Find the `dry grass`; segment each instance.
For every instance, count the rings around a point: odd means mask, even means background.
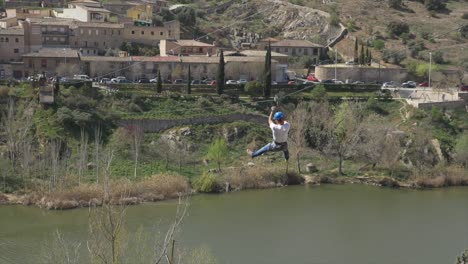
[[[418,171],[413,174],[414,179],[417,186],[423,188],[436,188],[452,186],[468,186],[468,175],[467,170],[461,167],[455,166],[448,166],[450,167],[438,168],[428,171]]]
[[[161,174],[146,178],[139,182],[133,182],[126,180],[113,181],[110,183],[109,196],[111,204],[137,204],[146,201],[154,201],[177,198],[181,194],[188,193],[190,189],[188,182],[184,177],[165,174]],[[71,209],[71,208],[101,205],[104,198],[104,191],[102,185],[94,184],[83,184],[64,191],[55,192],[46,195],[41,198],[36,200],[35,204],[41,207],[49,209]]]

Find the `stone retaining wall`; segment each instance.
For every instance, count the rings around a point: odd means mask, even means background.
[[[468,103],[466,101],[460,100],[458,101],[454,101],[436,102],[420,103],[418,104],[418,108],[425,109],[430,109],[434,106],[441,109],[465,109],[468,107]]]
[[[267,125],[268,123],[268,118],[265,116],[250,114],[246,114],[237,113],[233,114],[214,116],[208,116],[198,117],[183,119],[156,119],[134,120],[120,120],[116,122],[118,126],[122,127],[133,126],[138,126],[142,128],[144,132],[151,132],[153,133],[163,131],[172,127],[189,125],[210,124],[223,123],[227,123],[236,121],[241,120],[254,122]]]
[[[400,82],[406,79],[407,73],[407,69],[391,68],[378,68],[362,66],[351,66],[347,67],[339,66],[336,69],[336,73],[337,79],[343,81],[347,80],[353,81],[374,82],[374,81],[383,83],[389,81],[395,81]],[[335,78],[335,67],[331,66],[323,67],[325,66],[319,66],[315,68],[315,76],[320,80],[326,80]]]

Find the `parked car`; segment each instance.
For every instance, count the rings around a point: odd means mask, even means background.
[[[390,88],[395,88],[397,87],[395,83],[393,82],[384,82],[382,86],[381,85],[381,89]]]
[[[110,84],[111,83],[111,79],[107,78],[104,78],[100,79],[99,83],[104,84]]]
[[[157,83],[158,82],[157,77],[156,78],[150,79],[149,82],[152,83]]]
[[[344,64],[349,65],[357,65],[357,63],[353,60],[349,61],[348,61]]]
[[[78,80],[91,81],[91,78],[87,75],[74,75],[73,78],[74,80]]]
[[[327,84],[332,84],[335,82],[332,80],[322,80],[322,83]]]
[[[314,82],[321,82],[314,76],[310,75],[306,77],[307,81]]]
[[[138,80],[138,83],[150,83],[150,80],[147,78],[142,78]]]
[[[240,79],[236,82],[239,84],[246,84],[248,81],[244,79]]]
[[[420,87],[429,87],[429,83],[427,82],[422,82],[417,85]]]
[[[468,91],[468,85],[463,85],[463,83],[460,87],[460,90],[463,91]]]
[[[332,79],[333,83],[336,84],[344,84],[343,81],[338,80],[336,79]]]
[[[288,81],[288,83],[286,84],[291,85],[296,85],[296,81]]]
[[[120,80],[126,80],[126,77],[122,76],[118,76],[116,77],[111,79],[111,83],[120,83]]]
[[[356,81],[351,84],[360,85],[365,83],[361,81],[360,81]]]
[[[218,85],[217,84],[217,81],[216,80],[212,80],[209,84],[209,85],[214,86]]]
[[[226,81],[226,84],[238,84],[238,82],[234,80],[230,80]]]
[[[177,79],[175,80],[174,80],[173,84],[184,84],[187,82],[185,80],[181,79]]]
[[[403,83],[402,84],[402,88],[416,88],[417,84],[416,82],[412,81],[408,81]]]
[[[277,85],[279,84],[275,81],[272,81],[271,84],[273,85]]]
[[[191,83],[193,85],[201,84],[201,81],[197,79],[196,80],[192,80]]]
[[[119,79],[118,78],[117,83],[122,84],[129,83],[133,83],[129,80],[125,79]]]

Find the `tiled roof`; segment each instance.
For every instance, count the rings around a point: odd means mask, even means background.
[[[240,52],[240,53],[247,56],[254,56],[265,57],[267,51],[265,50],[244,50]],[[287,57],[287,55],[275,52],[272,51],[271,53],[272,57]]]
[[[57,57],[78,58],[78,50],[76,50],[68,48],[43,48],[36,52],[28,53],[23,55],[23,57]]]
[[[133,58],[129,57],[122,57],[104,56],[81,56],[80,59],[82,61],[93,62],[93,61],[112,62],[131,62]]]
[[[42,25],[64,25],[69,26],[71,25],[76,21],[72,19],[60,18],[28,18],[28,20],[35,24]]]
[[[79,7],[83,7],[81,8],[85,9],[89,11],[96,12],[101,12],[110,13],[110,11],[104,8],[92,7],[87,6],[83,5]]]
[[[10,28],[4,29],[0,29],[0,35],[24,35],[24,29],[20,27],[12,27]]]
[[[189,46],[206,47],[214,47],[214,45],[197,41],[195,40],[177,40],[172,42],[176,43],[177,45],[184,46]]]
[[[124,28],[124,24],[118,23],[108,23],[102,22],[104,23],[92,22],[84,22],[76,21],[75,23],[74,21],[72,28],[84,27],[88,27],[109,28]]]
[[[176,56],[134,56],[131,58],[135,61],[158,62],[180,62],[180,57]]]
[[[272,47],[325,47],[322,45],[313,43],[309,41],[305,40],[281,40],[281,41],[274,43],[271,44]]]

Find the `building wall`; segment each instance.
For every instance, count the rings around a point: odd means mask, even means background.
[[[45,72],[49,76],[53,76],[57,74],[61,76],[72,76],[75,74],[80,74],[81,72],[80,62],[78,58],[61,58],[57,57],[53,58],[49,57],[23,57],[24,66],[24,75],[25,77]]]
[[[180,39],[180,31],[179,27],[180,25],[178,22],[174,23],[170,22],[166,23],[164,27],[155,27],[135,26],[132,24],[125,24],[124,29],[124,36],[125,41],[139,43],[149,45],[154,45],[158,44],[160,40],[167,39]]]
[[[69,8],[63,9],[63,13],[59,15],[59,17],[66,18],[71,18],[76,19],[80,21],[88,22],[88,14],[87,10],[86,10],[81,7],[77,6],[77,8]]]
[[[47,17],[51,16],[51,9],[47,9],[31,8],[32,9],[26,8],[17,8],[16,11],[16,15],[17,19],[22,20],[26,19],[27,18],[38,18]]]
[[[352,81],[375,82],[384,82],[393,81],[400,82],[406,79],[407,73],[406,69],[390,68],[380,68],[361,67],[355,66],[357,67],[336,67],[337,79],[343,81],[347,80]],[[320,80],[335,79],[335,67],[327,67],[319,66],[315,68],[315,76]]]
[[[319,58],[323,52],[323,48],[315,48],[309,47],[311,48],[295,47],[271,47],[272,51],[280,53],[289,55],[290,56],[306,56]]]
[[[0,21],[0,28],[4,28],[5,29],[10,27],[15,26],[18,24],[17,19],[16,17],[12,17],[10,18],[5,18]]]
[[[21,60],[21,55],[25,53],[24,46],[24,36],[22,35],[2,35],[4,34],[0,35],[0,63],[2,63]]]
[[[165,40],[161,40],[160,45],[160,55],[163,56],[194,55],[205,55],[210,54],[208,55],[213,56],[217,54],[217,48],[213,46],[200,47],[198,46],[181,46],[171,41]]]
[[[100,27],[90,26],[79,26],[78,28],[74,28],[71,33],[70,40],[70,47],[75,48],[83,48],[83,55],[97,55],[103,53],[109,49],[117,49],[122,43],[124,41],[123,36],[124,31],[123,28]]]

